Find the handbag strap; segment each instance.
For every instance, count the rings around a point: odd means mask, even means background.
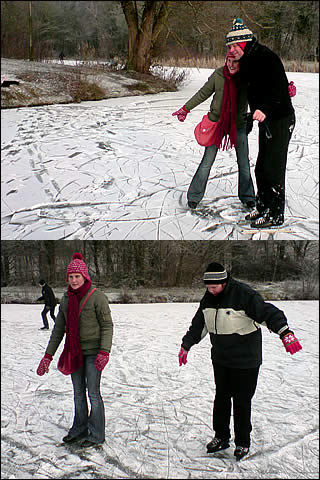
[[[85,304],[92,294],[96,289],[97,288],[93,288],[88,294],[81,306],[79,310],[79,317],[80,315],[80,314]]]

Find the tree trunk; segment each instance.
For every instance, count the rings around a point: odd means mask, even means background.
[[[150,68],[152,61],[152,50],[155,42],[163,28],[169,13],[168,7],[169,1],[144,1],[144,7],[141,20],[141,24],[139,26],[139,18],[136,6],[136,2],[132,1],[121,1],[121,5],[124,13],[128,28],[128,58],[126,68],[128,70],[133,70],[142,73],[149,73]]]

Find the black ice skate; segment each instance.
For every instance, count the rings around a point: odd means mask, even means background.
[[[245,217],[245,220],[253,221],[259,218],[263,215],[263,212],[259,212],[255,206]]]
[[[276,227],[281,226],[284,222],[284,217],[283,215],[273,216],[270,215],[269,211],[268,211],[254,221],[252,221],[250,225],[252,228],[256,228],[260,229],[265,228]]]
[[[230,446],[229,444],[229,440],[222,440],[216,437],[215,436],[207,445],[207,453],[213,453],[222,450],[226,449]]]
[[[248,454],[249,450],[249,448],[247,447],[237,446],[234,452],[234,456],[235,456],[237,461],[241,460],[242,458]]]

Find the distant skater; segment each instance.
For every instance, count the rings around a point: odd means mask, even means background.
[[[209,333],[211,344],[211,358],[213,366],[215,386],[215,396],[213,408],[213,429],[215,436],[207,445],[207,453],[212,453],[229,448],[231,411],[233,405],[234,440],[235,444],[234,456],[239,460],[248,454],[250,446],[251,418],[251,403],[256,389],[260,366],[262,362],[262,342],[261,325],[263,324],[272,332],[279,336],[287,352],[293,354],[299,351],[302,347],[287,323],[286,315],[273,304],[265,302],[260,294],[245,284],[232,278],[231,274],[220,263],[210,263],[204,273],[203,281],[207,289],[193,318],[189,329],[182,339],[181,349],[178,356],[180,366],[187,363],[187,356],[191,347],[199,342]],[[265,403],[268,410],[267,397]]]
[[[50,312],[51,317],[54,322],[56,321],[55,312],[55,307],[57,303],[56,298],[52,289],[45,281],[46,280],[40,279],[39,284],[42,288],[42,292],[41,296],[36,301],[40,301],[44,300],[44,307],[41,313],[42,318],[43,322],[43,327],[40,328],[40,330],[49,330],[49,325],[47,317],[47,313]]]
[[[62,50],[59,55],[59,57],[60,63],[64,63],[64,58],[65,56]]]

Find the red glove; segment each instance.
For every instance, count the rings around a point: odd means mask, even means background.
[[[49,372],[49,367],[51,362],[53,358],[51,355],[46,353],[40,362],[36,372],[39,376],[43,376],[44,374]]]
[[[179,361],[179,366],[182,366],[182,364],[186,364],[187,363],[187,359],[188,351],[181,347],[180,351],[178,355]]]
[[[302,349],[302,347],[300,343],[295,336],[292,331],[287,331],[284,336],[280,337],[286,350],[288,353],[293,354],[297,352]]]
[[[289,95],[290,97],[294,97],[296,94],[296,88],[293,81],[292,80],[289,84],[288,89]]]
[[[171,116],[177,116],[179,121],[182,122],[184,122],[189,112],[185,107],[185,105],[175,112],[171,114],[173,115]]]
[[[101,350],[100,350],[95,359],[94,364],[96,367],[98,371],[102,371],[107,364],[109,360],[109,352],[105,352]]]

